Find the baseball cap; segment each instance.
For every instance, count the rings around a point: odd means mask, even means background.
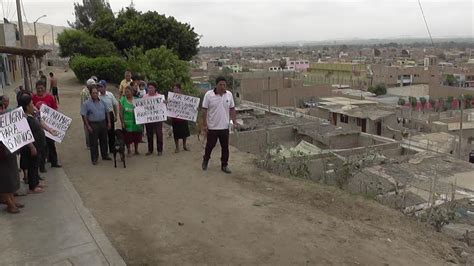
[[[100,80],[97,85],[104,87],[106,87],[107,82],[104,80]]]
[[[88,85],[86,86],[91,86],[96,85],[96,81],[93,79],[88,79],[86,83]]]

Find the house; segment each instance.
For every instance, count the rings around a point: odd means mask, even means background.
[[[321,98],[316,108],[309,110],[310,115],[329,120],[333,125],[353,128],[357,128],[362,132],[392,138],[399,138],[401,134],[398,124],[396,114],[396,107],[381,105],[374,101],[364,100],[359,100],[342,97],[331,97],[327,98]]]

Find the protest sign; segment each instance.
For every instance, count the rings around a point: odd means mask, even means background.
[[[161,96],[147,97],[133,100],[136,124],[143,124],[156,122],[167,121],[165,99],[164,95],[159,95]]]
[[[167,112],[167,116],[181,119],[196,122],[198,113],[198,109],[200,100],[199,98],[186,95],[169,92],[168,95]]]
[[[21,107],[10,112],[0,115],[0,141],[7,147],[10,152],[14,152],[26,145],[35,141],[31,130],[27,122],[26,115]]]
[[[42,104],[40,110],[41,118],[45,123],[48,127],[56,131],[58,133],[55,136],[45,130],[45,136],[59,143],[63,141],[65,135],[72,122],[72,119],[57,111],[44,104]]]

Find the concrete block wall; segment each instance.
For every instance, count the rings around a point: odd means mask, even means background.
[[[294,130],[292,125],[288,125],[290,126],[276,127],[265,129],[261,129],[252,131],[236,132],[231,135],[230,140],[230,144],[235,147],[242,151],[247,152],[254,154],[260,154],[265,152],[269,144],[271,146],[277,145],[281,143],[290,142],[295,140],[295,135]]]

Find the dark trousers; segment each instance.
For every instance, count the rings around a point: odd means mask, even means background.
[[[207,161],[211,158],[211,154],[213,149],[216,145],[218,139],[221,146],[221,166],[225,168],[228,164],[229,156],[229,132],[228,128],[223,130],[208,130],[207,136],[207,140],[205,150],[205,154],[203,158],[206,162]]]
[[[52,165],[57,165],[58,163],[58,158],[57,151],[55,145],[55,141],[51,139],[47,138],[46,139],[46,151],[48,160],[51,164]]]
[[[146,129],[147,140],[148,146],[148,152],[153,152],[154,146],[154,136],[156,133],[157,139],[157,151],[162,153],[163,149],[163,134],[162,130],[163,126],[163,122],[156,122],[154,123],[149,123],[145,125]]]
[[[37,158],[38,156],[38,162],[39,168],[41,171],[45,171],[46,159],[48,155],[47,154],[47,145],[46,145],[41,149],[37,149],[37,154],[38,152]]]
[[[93,162],[97,162],[99,155],[98,147],[100,142],[100,149],[102,158],[108,157],[108,153],[107,130],[107,126],[105,121],[101,121],[99,122],[89,122],[90,125],[92,129],[92,133],[89,133],[91,160]]]
[[[112,153],[114,148],[115,142],[115,122],[114,124],[115,119],[114,112],[109,112],[111,124],[111,128],[108,131],[108,137],[109,153]],[[107,122],[106,123],[107,125]]]
[[[25,148],[28,149],[25,151],[28,158],[28,162],[27,173],[29,189],[33,190],[38,186],[39,182],[39,159],[40,159],[38,150],[37,148],[38,154],[37,156],[32,156],[29,150],[29,148]]]

